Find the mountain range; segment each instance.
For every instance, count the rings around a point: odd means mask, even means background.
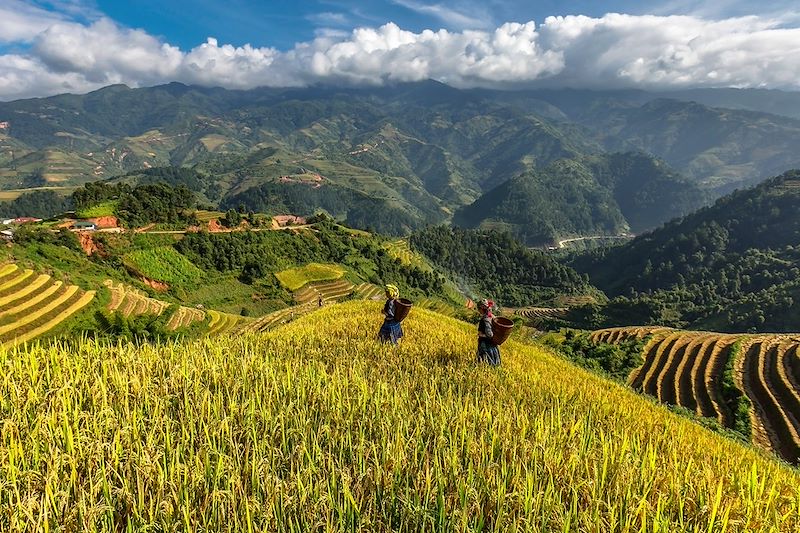
[[[134,179],[145,169],[168,166],[190,166],[203,184],[201,195],[211,205],[306,214],[322,209],[352,225],[397,234],[449,220],[468,227],[506,227],[530,245],[548,244],[565,237],[643,232],[728,193],[800,165],[800,96],[791,92],[718,90],[660,93],[625,91],[530,90],[522,91],[459,90],[435,81],[366,89],[321,87],[238,91],[173,84],[136,90],[118,84],[84,95],[67,95],[0,103],[0,186],[10,198],[21,189],[53,188],[60,193],[92,180],[118,178]]]

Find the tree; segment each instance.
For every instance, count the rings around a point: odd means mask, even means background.
[[[223,223],[226,227],[230,228],[234,228],[238,227],[241,223],[242,218],[239,212],[233,209],[229,209],[223,219]]]

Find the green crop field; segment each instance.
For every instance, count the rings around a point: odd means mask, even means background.
[[[112,216],[116,214],[117,201],[107,201],[88,208],[83,209],[76,211],[76,216],[80,218],[93,218],[107,216]]]
[[[312,282],[337,280],[343,276],[346,271],[344,268],[338,265],[330,264],[310,263],[304,266],[288,269],[275,273],[276,277],[284,287],[292,291],[296,291],[305,285]]]
[[[0,406],[5,427],[0,445],[0,526],[7,531],[339,531],[678,532],[797,531],[800,526],[800,473],[748,447],[708,431],[624,387],[577,368],[544,349],[510,340],[503,347],[503,368],[494,369],[474,364],[474,327],[418,308],[405,321],[406,338],[394,349],[374,340],[380,321],[380,303],[353,302],[321,309],[266,334],[225,336],[159,346],[81,340],[1,354]]]
[[[203,277],[203,272],[184,256],[168,245],[156,248],[134,251],[124,255],[123,259],[126,264],[144,277],[170,284],[195,284]]]

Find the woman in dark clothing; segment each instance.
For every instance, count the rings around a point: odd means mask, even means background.
[[[491,300],[484,299],[478,305],[478,309],[481,314],[481,318],[478,327],[478,341],[477,358],[478,362],[485,362],[492,366],[496,366],[500,364],[500,354],[499,347],[493,344],[491,340],[493,336],[492,323],[493,316],[492,311],[494,304]]]
[[[396,344],[403,335],[401,324],[395,320],[396,301],[399,297],[399,288],[391,284],[386,286],[385,291],[387,299],[382,312],[385,317],[383,324],[379,331],[379,338],[382,342],[387,343]]]

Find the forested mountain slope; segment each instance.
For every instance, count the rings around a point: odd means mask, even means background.
[[[619,247],[587,253],[576,258],[571,264],[580,272],[588,274],[592,283],[611,296],[629,297],[615,300],[603,311],[611,322],[624,324],[626,320],[666,322],[676,325],[704,326],[726,330],[796,331],[800,325],[800,171],[790,171],[751,189],[736,192],[697,212]]]
[[[615,235],[630,231],[638,233],[655,227],[668,220],[681,216],[702,205],[707,197],[697,186],[675,172],[662,162],[638,153],[619,153],[614,154],[557,161],[541,169],[532,170],[503,183],[456,213],[453,223],[466,227],[491,227],[508,229],[524,242],[533,245],[553,243],[560,238],[581,235]]]
[[[753,111],[721,109],[640,91],[522,91],[460,90],[432,81],[365,89],[322,87],[237,91],[172,84],[138,89],[115,85],[84,95],[68,95],[0,103],[0,187],[11,199],[23,189],[47,187],[62,195],[85,182],[170,166],[190,167],[205,178],[200,193],[214,205],[291,210],[305,215],[324,208],[345,222],[389,233],[405,233],[424,226],[449,221],[456,211],[498,187],[520,189],[531,202],[509,206],[509,220],[499,220],[512,226],[529,226],[531,242],[574,233],[644,229],[658,225],[705,200],[695,189],[701,188],[713,198],[735,186],[754,182],[799,164],[800,121]],[[606,151],[640,152],[633,166],[648,171],[630,173],[612,163],[590,163]],[[771,110],[775,94],[745,93]],[[665,209],[647,199],[665,192],[673,208]],[[662,171],[659,161],[641,161],[651,156],[660,157],[676,170]],[[553,197],[550,205],[538,205],[534,200],[543,194]],[[467,214],[461,223],[479,225],[475,214]],[[503,188],[488,203],[502,205]],[[731,102],[730,93],[720,93],[720,102]],[[716,93],[703,93],[707,104]]]

